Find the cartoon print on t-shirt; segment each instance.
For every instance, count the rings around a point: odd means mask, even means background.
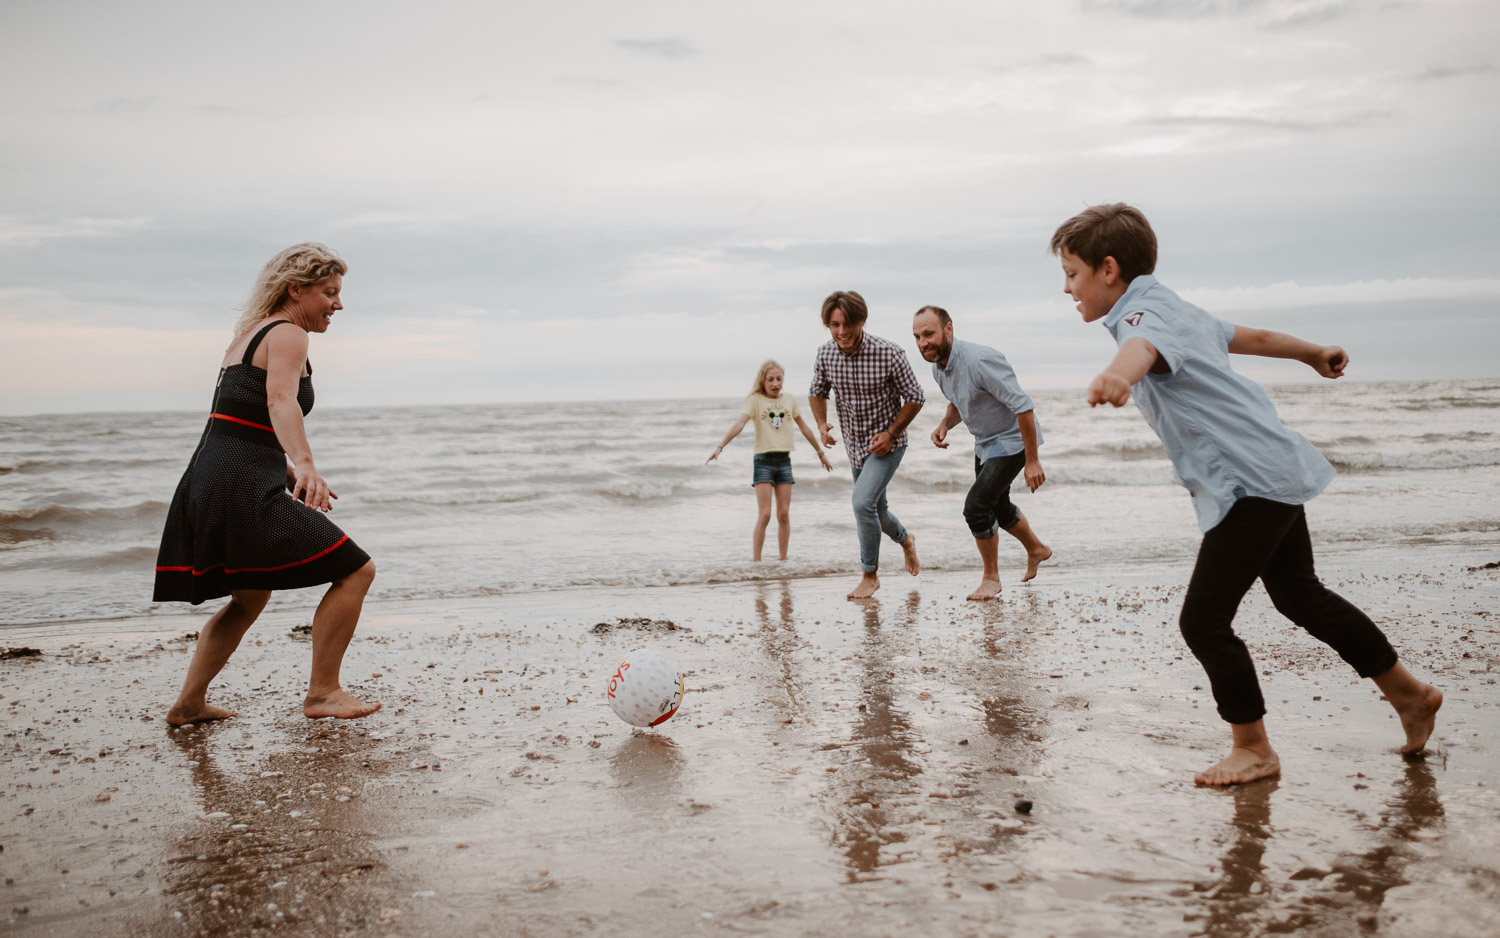
[[[764,418],[769,420],[773,429],[778,430],[782,428],[784,419],[787,417],[787,411],[783,409],[780,410],[768,408],[764,413]]]

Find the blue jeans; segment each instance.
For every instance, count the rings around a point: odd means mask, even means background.
[[[883,532],[899,544],[907,540],[907,532],[896,517],[887,509],[886,489],[904,457],[905,447],[892,450],[884,456],[868,455],[861,467],[852,469],[854,484],[852,500],[860,548],[862,571],[875,574],[879,565],[880,536]]]

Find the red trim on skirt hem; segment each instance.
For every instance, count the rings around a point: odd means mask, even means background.
[[[278,566],[261,568],[239,568],[231,569],[222,564],[215,564],[203,570],[199,570],[185,566],[156,566],[156,572],[191,572],[193,576],[200,576],[205,575],[220,567],[224,567],[224,574],[273,572],[307,564],[319,559],[331,553],[348,541],[348,535],[344,535],[330,547],[305,559]]]

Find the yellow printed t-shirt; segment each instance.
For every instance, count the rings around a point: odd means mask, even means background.
[[[753,419],[756,435],[755,453],[778,452],[790,452],[794,447],[795,419],[801,415],[795,399],[792,395],[784,393],[778,398],[772,399],[753,392],[745,401],[741,413]]]

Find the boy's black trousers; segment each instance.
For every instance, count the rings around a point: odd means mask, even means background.
[[[1222,521],[1204,535],[1180,618],[1180,629],[1194,655],[1206,670],[1220,717],[1233,724],[1257,721],[1266,713],[1253,662],[1243,641],[1233,632],[1232,622],[1239,603],[1258,577],[1263,583],[1277,610],[1334,650],[1363,677],[1379,676],[1397,663],[1397,654],[1378,627],[1360,610],[1322,584],[1315,573],[1311,543],[1303,507],[1248,496],[1237,501]]]

